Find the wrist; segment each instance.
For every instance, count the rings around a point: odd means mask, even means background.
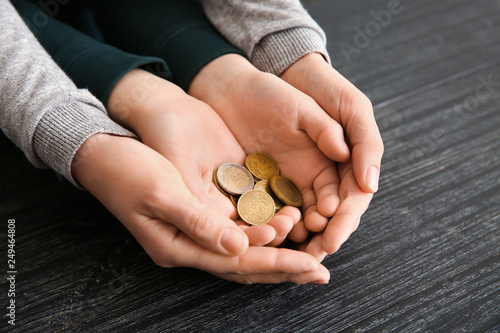
[[[111,93],[106,106],[110,117],[115,121],[139,134],[139,130],[141,123],[150,118],[152,113],[156,112],[159,106],[166,101],[169,97],[183,91],[173,84],[153,74],[141,69],[134,69],[121,78],[114,87]]]
[[[284,71],[280,77],[287,82],[292,85],[296,87],[301,86],[308,87],[308,79],[317,79],[316,73],[320,73],[324,71],[329,71],[333,69],[321,53],[314,52],[308,54],[301,58],[292,65],[285,71]]]
[[[247,75],[251,75],[262,74],[245,58],[236,54],[226,54],[212,61],[204,67],[194,78],[188,90],[189,94],[205,102],[210,105],[212,101],[218,101],[229,96],[229,92],[233,89],[234,85],[248,79]]]
[[[102,133],[98,133],[87,138],[80,147],[74,156],[71,165],[71,172],[74,179],[85,188],[90,191],[92,184],[96,182],[96,178],[100,173],[100,169],[102,172],[103,165],[106,161],[107,154],[106,149],[113,144],[115,140],[130,140],[128,138]]]

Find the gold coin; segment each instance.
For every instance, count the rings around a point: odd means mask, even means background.
[[[279,175],[277,176],[273,176],[270,180],[270,185],[273,191],[280,200],[287,205],[296,207],[300,207],[303,203],[303,200],[300,192],[297,188],[291,181],[284,177]]]
[[[257,225],[266,223],[274,216],[275,210],[274,202],[270,195],[262,191],[258,190],[251,190],[244,193],[239,199],[237,205],[237,209],[240,216],[244,221],[252,225]]]
[[[263,153],[252,153],[247,156],[245,163],[246,168],[256,177],[259,179],[269,180],[272,176],[279,175],[279,167],[277,163],[270,155]]]
[[[240,165],[233,163],[225,163],[217,168],[217,180],[219,184],[224,190],[230,194],[237,195],[243,194],[247,191],[252,189],[254,185],[254,181],[253,177],[249,171],[244,167]]]
[[[222,189],[217,180],[217,170],[214,170],[213,177],[213,181],[218,190],[226,196],[228,197],[231,195],[228,193],[223,189]]]
[[[255,184],[254,189],[263,191],[269,194],[273,199],[275,206],[276,211],[280,209],[284,206],[283,202],[276,196],[272,190],[272,189],[268,180],[260,180]]]

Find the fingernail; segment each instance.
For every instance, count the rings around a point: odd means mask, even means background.
[[[370,166],[372,167],[369,167],[366,173],[365,180],[365,182],[372,191],[374,193],[378,190],[379,172],[378,168],[374,166]]]
[[[316,280],[309,283],[316,284],[328,284],[329,282],[329,280],[319,279],[321,280]]]
[[[231,254],[238,255],[245,249],[248,242],[248,239],[244,233],[231,227],[227,227],[223,233],[220,242],[221,246],[228,252]]]

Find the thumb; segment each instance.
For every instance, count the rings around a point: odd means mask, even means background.
[[[192,195],[187,195],[180,202],[176,200],[175,204],[171,202],[163,208],[159,208],[156,212],[159,218],[174,225],[194,241],[204,248],[225,255],[234,256],[243,254],[248,248],[249,244],[249,240],[247,236],[236,224],[236,223],[217,210],[213,209]]]
[[[338,162],[344,162],[349,158],[350,154],[349,148],[345,142],[344,131],[341,125],[327,114],[314,100],[310,99],[309,103],[305,103],[304,112],[301,113],[301,117],[299,119],[299,127],[304,130],[317,145],[320,150],[329,158]]]

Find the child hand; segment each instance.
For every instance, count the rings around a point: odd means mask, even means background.
[[[279,245],[286,237],[292,228],[300,219],[300,211],[292,207],[284,208],[265,225],[250,226],[239,219],[235,208],[231,201],[218,190],[213,181],[213,173],[220,164],[231,162],[243,165],[246,154],[219,116],[206,104],[188,95],[171,83],[142,70],[133,70],[121,79],[112,91],[108,104],[108,109],[111,117],[138,134],[142,142],[168,159],[180,173],[186,186],[197,199],[235,221],[246,233],[249,239],[250,245]]]

